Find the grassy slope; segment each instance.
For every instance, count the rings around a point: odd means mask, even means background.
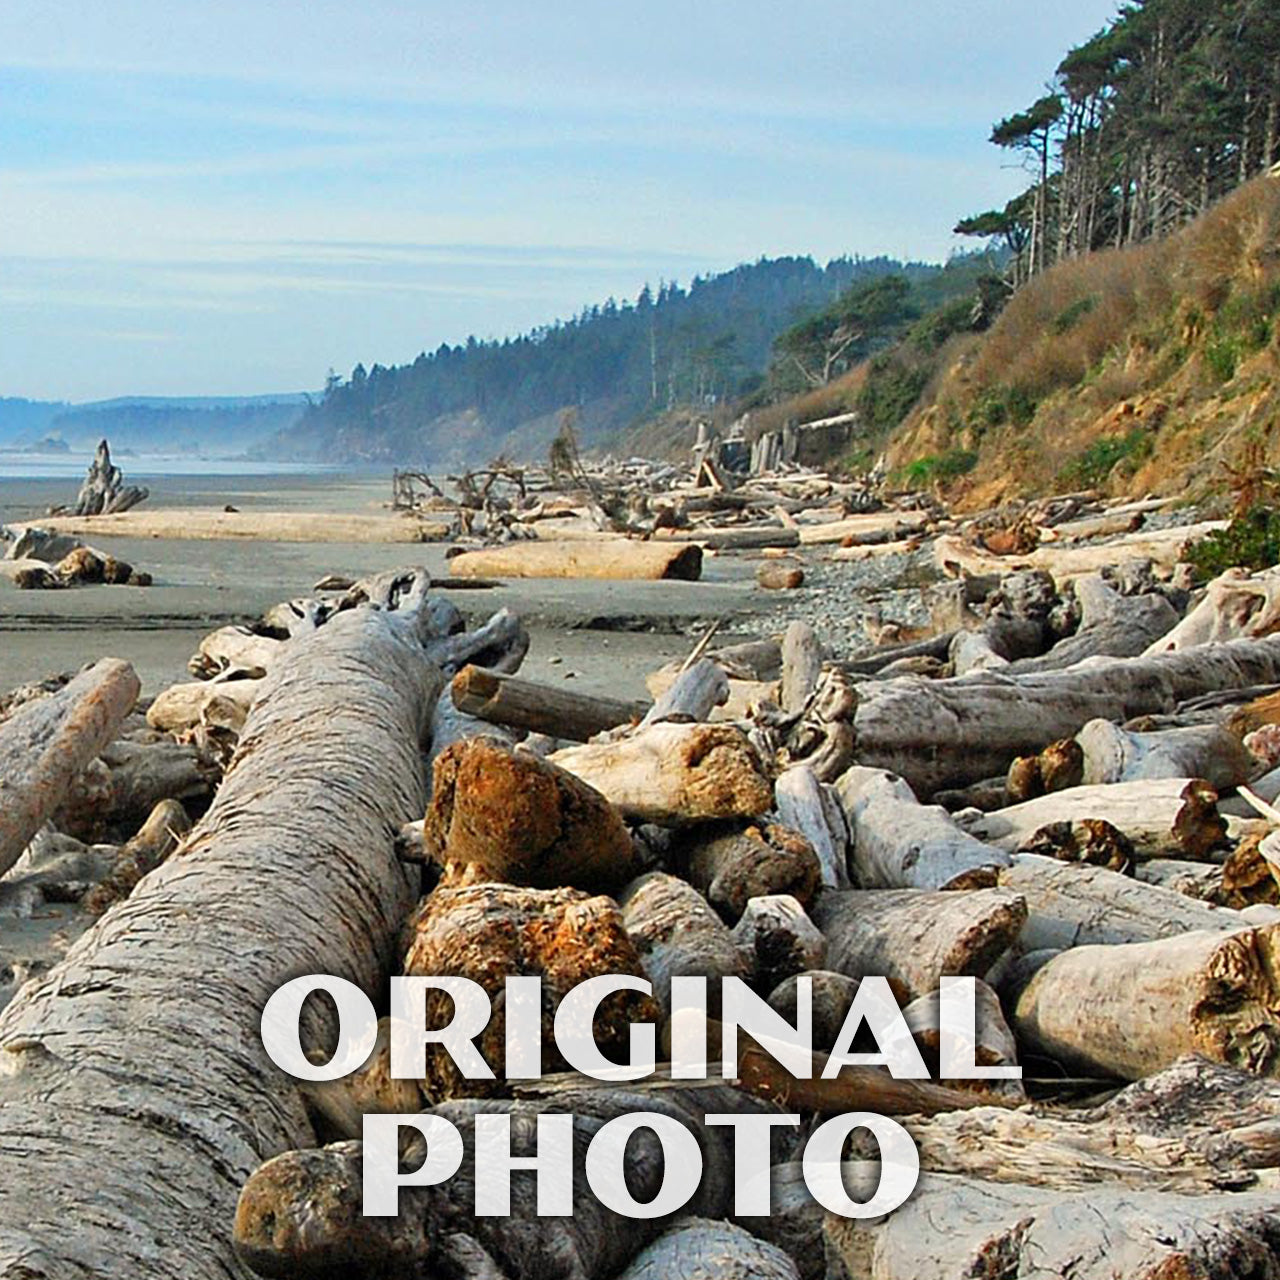
[[[904,472],[956,472],[947,460],[972,468],[949,482],[949,497],[965,506],[979,507],[1008,498],[1097,485],[1114,494],[1204,492],[1222,483],[1222,463],[1237,460],[1247,445],[1260,446],[1268,462],[1280,461],[1280,191],[1280,179],[1260,178],[1242,188],[1169,240],[1069,261],[1040,276],[1013,298],[987,335],[954,340],[944,353],[943,369],[890,441],[889,462]]]

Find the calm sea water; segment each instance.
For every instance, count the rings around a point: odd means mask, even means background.
[[[209,459],[181,456],[115,454],[112,461],[123,470],[130,481],[136,476],[139,483],[146,483],[147,477],[179,476],[319,474],[333,469],[312,464],[260,461],[238,458]],[[79,453],[66,454],[30,454],[0,451],[0,480],[50,480],[68,477],[83,478],[93,457]]]

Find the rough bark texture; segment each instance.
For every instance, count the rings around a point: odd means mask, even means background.
[[[683,872],[720,912],[735,920],[741,916],[750,898],[772,894],[786,893],[794,897],[808,910],[822,882],[822,870],[812,844],[795,830],[774,823],[760,826],[691,828],[675,849]]]
[[[552,761],[575,774],[604,794],[628,819],[674,826],[700,821],[756,817],[772,808],[773,791],[759,758],[741,730],[731,725],[693,724],[657,724],[617,741],[572,747],[553,754]]]
[[[471,737],[455,743],[435,759],[431,800],[423,827],[426,848],[446,872],[465,869],[469,879],[499,881],[541,888],[575,887],[599,892],[615,890],[634,876],[639,868],[631,837],[612,805],[602,795],[573,774],[531,754],[508,749],[491,740]]]
[[[0,876],[10,868],[42,825],[63,800],[73,781],[112,739],[136,701],[141,686],[131,666],[117,659],[104,659],[51,696],[30,701],[0,725]]]
[[[1104,784],[1158,778],[1203,778],[1221,792],[1247,781],[1258,772],[1258,764],[1234,733],[1219,725],[1199,725],[1148,732],[1131,732],[1107,720],[1097,719],[1084,726],[1076,737],[1084,756],[1082,781],[1086,784]]]
[[[405,873],[393,856],[393,835],[425,802],[417,745],[441,682],[406,620],[364,609],[336,618],[282,662],[255,710],[225,783],[181,855],[168,861],[76,943],[49,976],[27,985],[0,1018],[0,1275],[32,1277],[164,1277],[219,1280],[243,1273],[233,1256],[229,1228],[239,1188],[255,1166],[275,1153],[310,1143],[312,1130],[293,1081],[270,1063],[259,1039],[262,1003],[284,980],[301,973],[333,973],[377,991],[391,958],[393,937],[412,899]]]

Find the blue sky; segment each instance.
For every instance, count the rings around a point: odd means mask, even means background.
[[[1114,0],[824,0],[613,3],[401,0],[0,0],[0,394],[80,400],[126,394],[244,394],[320,387],[329,367],[402,362],[445,341],[515,333],[611,296],[632,297],[646,281],[688,278],[764,255],[878,253],[942,259],[957,245],[949,230],[959,216],[1005,201],[1026,179],[985,141],[992,121],[1033,101],[1064,51],[1096,31],[1114,12]]]

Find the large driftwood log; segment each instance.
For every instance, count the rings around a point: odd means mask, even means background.
[[[1204,597],[1173,630],[1152,644],[1148,653],[1162,653],[1243,637],[1256,638],[1271,635],[1280,627],[1280,574],[1274,567],[1254,575],[1241,568],[1232,568],[1208,584]]]
[[[1240,1280],[1280,1280],[1277,1258],[1276,1195],[1271,1192],[1202,1196],[1100,1187],[1066,1193],[926,1172],[909,1200],[891,1216],[870,1221],[828,1215],[824,1223],[830,1280],[955,1280],[960,1276],[999,1276],[1001,1280],[1026,1280],[1070,1276],[1074,1280]]]
[[[1280,1046],[1280,925],[1229,932],[1198,932],[1141,943],[1080,947],[1060,953],[1036,971],[1017,1001],[1012,1014],[1014,1029],[1026,1045],[1073,1068],[1135,1080],[1168,1066],[1190,1051],[1258,1073],[1274,1072]]]
[[[1258,772],[1258,763],[1236,735],[1223,726],[1211,724],[1137,733],[1120,727],[1108,720],[1098,719],[1085,724],[1076,739],[1083,751],[1083,783],[1106,784],[1156,778],[1203,778],[1221,792],[1249,781]]]
[[[859,886],[866,889],[967,889],[994,886],[998,869],[1008,863],[1010,855],[965,833],[940,806],[922,806],[905,780],[883,771],[855,766],[842,776],[836,787],[849,821],[852,837],[852,867]]]
[[[1217,811],[1217,791],[1198,779],[1172,778],[1075,787],[966,819],[964,826],[972,835],[1013,853],[1029,844],[1039,831],[1058,824],[1101,819],[1123,834],[1137,857],[1182,856],[1199,859],[1224,842],[1228,827]]]
[[[1280,638],[1237,641],[1172,654],[1087,664],[1069,671],[1017,676],[990,672],[961,679],[931,681],[910,677],[860,684],[856,721],[859,763],[898,772],[925,799],[941,788],[962,786],[1005,773],[1014,757],[1037,753],[1048,742],[1070,737],[1095,718],[1127,720],[1140,715],[1172,712],[1180,703],[1205,692],[1280,682]]]
[[[0,876],[12,866],[47,818],[56,810],[80,772],[110,743],[137,699],[141,686],[131,666],[116,659],[104,659],[51,696],[29,701],[0,725]]]
[[[596,891],[613,891],[631,879],[639,869],[632,839],[615,810],[601,794],[571,773],[526,752],[513,751],[491,740],[472,737],[456,742],[435,759],[431,801],[424,824],[424,846],[448,876],[462,871],[472,880],[493,880],[540,888],[574,887]]]
[[[812,844],[795,830],[778,824],[740,826],[739,824],[710,826],[689,828],[683,838],[677,841],[675,852],[680,869],[720,912],[734,921],[740,918],[750,898],[774,894],[792,895],[808,910],[822,882],[822,869]]]
[[[752,818],[772,808],[773,790],[760,759],[741,730],[728,724],[655,724],[619,740],[571,747],[552,754],[551,761],[575,774],[605,795],[629,819],[671,826],[709,820]]]
[[[98,444],[93,462],[90,466],[71,514],[80,517],[124,513],[149,497],[147,488],[124,484],[123,472],[112,463],[107,439],[103,439]]]
[[[469,715],[488,722],[584,743],[597,734],[640,719],[648,709],[646,704],[577,693],[555,686],[541,684],[469,664],[461,669],[452,682],[451,695],[454,706]]]
[[[1104,868],[1067,863],[1034,854],[1018,854],[1000,874],[1000,885],[1025,897],[1029,915],[1018,942],[1023,951],[1086,945],[1142,942],[1198,930],[1226,931],[1242,927],[1247,923],[1237,912],[1196,901],[1172,890],[1143,882]]]
[[[624,926],[638,948],[646,973],[653,984],[654,996],[668,1017],[671,1010],[671,979],[675,976],[702,976],[708,978],[708,1005],[714,1016],[718,1008],[721,979],[730,976],[746,976],[747,968],[726,925],[693,886],[677,877],[654,871],[635,880],[619,898]]]
[[[624,539],[608,539],[595,541],[526,542],[466,552],[450,560],[450,573],[458,577],[577,578],[625,580],[682,579],[696,581],[701,575],[702,550],[696,543],[641,542]]]
[[[1026,920],[1027,908],[1023,897],[1001,888],[958,892],[930,892],[915,890],[874,890],[828,891],[820,896],[814,910],[814,920],[829,940],[827,967],[856,978],[883,976],[897,982],[911,1000],[936,989],[942,976],[984,976],[994,963],[1014,944]]]
[[[391,962],[395,933],[412,900],[409,883],[393,852],[394,831],[425,804],[418,745],[441,681],[423,648],[420,616],[360,610],[340,615],[295,648],[270,678],[219,793],[181,855],[166,862],[84,936],[48,976],[26,985],[0,1018],[0,1096],[0,1274],[226,1280],[242,1272],[232,1253],[229,1229],[239,1187],[264,1158],[312,1142],[311,1127],[293,1081],[270,1062],[261,1044],[259,1018],[265,1000],[283,981],[300,973],[332,973],[377,991]],[[325,1028],[318,1010],[303,1034],[322,1044]]]
[[[542,976],[543,1071],[566,1070],[552,1031],[555,1012],[565,994],[581,981],[607,974],[645,975],[641,958],[625,927],[618,907],[611,899],[568,889],[541,890],[491,883],[459,887],[441,885],[423,900],[406,929],[405,975],[467,977],[479,983],[495,1002],[493,1014],[475,1045],[495,1073],[496,1081],[467,1080],[443,1046],[427,1046],[423,1092],[432,1101],[489,1094],[501,1087],[505,1050],[505,1008],[501,1001],[506,976]],[[602,1053],[616,1061],[625,1060],[631,1021],[657,1020],[658,1007],[650,997],[633,992],[618,992],[603,1001],[594,1023],[594,1035]],[[453,1014],[453,999],[441,990],[426,994],[426,1027],[445,1026]]]
[[[792,766],[781,773],[775,784],[775,798],[779,816],[782,822],[800,832],[810,843],[818,861],[822,885],[841,888],[849,886],[848,862],[849,832],[837,791],[829,784],[821,782],[806,764]]]

